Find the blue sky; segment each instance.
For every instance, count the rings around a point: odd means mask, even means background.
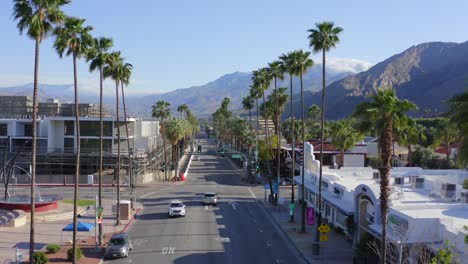
[[[284,1],[276,0],[187,0],[171,1],[149,0],[76,0],[65,8],[66,14],[83,18],[94,27],[94,35],[114,38],[115,47],[135,67],[130,87],[133,91],[160,92],[203,84],[233,71],[249,71],[265,65],[283,53],[296,49],[309,49],[306,30],[312,28],[316,22],[331,20],[344,29],[339,46],[328,55],[332,58],[351,58],[376,63],[419,43],[431,41],[463,42],[468,40],[468,1],[404,0],[385,1],[365,0],[345,1],[331,0],[327,1],[295,0]],[[20,36],[12,17],[12,1],[2,0],[0,4],[0,86],[17,85],[32,82],[34,47],[34,42],[24,36]],[[41,47],[40,83],[72,84],[72,58],[59,59],[52,47],[52,39],[47,39]],[[86,63],[82,62],[79,66],[79,78],[84,86],[94,89],[98,82],[96,74],[89,74]]]

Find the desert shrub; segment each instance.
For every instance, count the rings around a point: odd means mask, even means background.
[[[51,244],[53,243],[49,244],[48,244],[46,248],[47,252],[48,253],[52,254],[57,252],[62,248],[59,245],[55,244]]]
[[[73,261],[73,248],[69,248],[71,249],[68,249],[67,253],[68,259],[69,261]],[[83,255],[81,248],[77,247],[76,254],[77,254],[76,259],[79,260],[80,260]]]
[[[35,252],[34,255],[34,260],[36,264],[47,264],[48,262],[48,258],[44,252]]]

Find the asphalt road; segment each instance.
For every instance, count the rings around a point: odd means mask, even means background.
[[[139,199],[144,205],[143,211],[138,215],[129,232],[133,240],[134,249],[128,258],[109,260],[105,263],[134,263],[215,264],[224,263],[228,264],[269,263],[303,263],[296,251],[287,241],[275,226],[265,210],[254,197],[263,199],[261,187],[251,188],[241,183],[238,173],[226,158],[216,157],[215,146],[203,140],[203,152],[199,161],[193,161],[189,174],[189,178],[185,183],[153,191],[146,189]],[[169,218],[167,213],[169,201],[173,199],[181,199],[186,205],[186,217],[174,218]],[[218,192],[218,206],[206,206],[202,204],[202,194],[208,191]]]

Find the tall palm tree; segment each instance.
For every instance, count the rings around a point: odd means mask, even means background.
[[[357,119],[357,127],[367,133],[370,124],[374,124],[377,129],[379,137],[379,144],[381,152],[381,157],[382,163],[379,168],[381,180],[380,181],[380,202],[382,230],[381,251],[381,263],[385,264],[387,256],[387,231],[388,213],[389,209],[388,204],[388,199],[390,194],[389,185],[389,176],[391,165],[393,138],[393,132],[402,124],[406,124],[408,119],[405,112],[418,108],[413,103],[407,100],[399,100],[392,87],[387,88],[378,88],[377,93],[371,96],[372,100],[361,103],[356,106],[353,116]]]
[[[120,139],[121,141],[120,132],[120,128],[119,105],[119,85],[123,77],[122,71],[123,65],[123,59],[120,52],[111,52],[112,59],[112,63],[104,67],[104,75],[106,78],[110,78],[115,81],[116,105],[116,116],[117,138],[117,150],[116,173],[116,192],[117,200],[116,221],[116,225],[120,225],[120,181],[121,159],[121,154]]]
[[[290,127],[292,138],[291,142],[292,148],[292,152],[291,175],[291,179],[293,179],[295,175],[295,135],[294,116],[293,93],[293,76],[298,74],[297,69],[298,68],[294,67],[295,63],[296,52],[288,52],[290,53],[280,55],[280,59],[284,65],[285,71],[287,71],[289,75],[290,87],[290,107],[291,129]],[[294,190],[295,188],[294,179],[291,186],[291,204],[294,204],[295,200]],[[290,222],[294,222],[294,209],[291,215]]]
[[[258,157],[258,150],[259,152],[258,144],[259,124],[259,110],[258,99],[260,98],[261,94],[261,89],[259,85],[254,83],[254,84],[250,86],[249,97],[255,99],[256,111],[256,129],[255,136],[256,134],[255,149],[255,170],[257,175],[257,170],[259,166]]]
[[[252,72],[252,79],[253,83],[259,87],[259,91],[263,99],[263,104],[266,106],[265,93],[270,86],[271,80],[268,68],[262,68]],[[267,158],[266,163],[268,177],[270,188],[270,193],[273,198],[273,188],[272,177],[269,162],[270,164],[270,160],[269,153],[271,148],[271,144],[269,144],[269,130],[267,126],[267,120],[266,116],[268,116],[266,112],[268,107],[263,108],[264,123],[265,133],[265,141],[269,147],[266,157]]]
[[[458,151],[459,157],[459,161],[462,165],[466,166],[468,163],[468,89],[464,93],[458,94],[454,96],[448,100],[450,108],[448,114],[450,121],[456,124],[460,130],[462,135],[460,147]]]
[[[321,116],[321,109],[318,105],[314,104],[308,108],[307,114],[308,116],[312,121],[313,123],[318,122],[318,121]]]
[[[39,65],[40,45],[45,38],[52,32],[54,25],[63,22],[65,15],[61,10],[62,6],[69,4],[71,0],[50,0],[36,1],[14,0],[13,13],[14,20],[18,21],[17,26],[20,34],[24,33],[29,37],[35,41],[34,79],[33,98],[32,131],[31,187],[30,192],[31,192],[30,231],[30,245],[35,244],[35,198],[36,176],[36,163],[37,121],[38,93]],[[29,253],[29,262],[34,264],[34,247],[31,246]]]
[[[130,194],[131,208],[134,209],[134,196],[133,198],[134,190],[133,167],[133,162],[132,158],[133,154],[131,150],[131,147],[129,133],[126,106],[124,86],[128,86],[133,69],[133,65],[129,63],[122,63],[120,66],[120,80],[122,97],[122,101],[124,113],[124,121],[126,132],[127,150],[129,166],[129,184]]]
[[[336,47],[340,40],[338,36],[343,30],[341,27],[335,27],[333,22],[325,21],[321,23],[316,23],[316,28],[307,31],[311,33],[308,37],[310,41],[309,45],[312,49],[314,53],[322,52],[322,98],[321,121],[321,135],[320,160],[319,183],[319,198],[318,223],[316,233],[316,242],[320,241],[319,240],[319,232],[318,228],[321,222],[322,186],[322,178],[323,156],[324,135],[325,117],[325,110],[326,78],[325,74],[326,64],[326,53],[332,48]]]
[[[331,134],[330,136],[332,145],[340,149],[340,162],[339,166],[342,167],[344,166],[344,151],[350,149],[355,146],[356,142],[363,140],[364,134],[357,130],[355,127],[352,119],[343,119],[338,121],[331,124]]]
[[[65,19],[64,24],[57,27],[54,31],[55,38],[54,47],[61,58],[65,53],[68,57],[71,55],[73,59],[74,87],[75,119],[75,123],[77,138],[76,165],[75,177],[73,213],[74,217],[73,224],[73,263],[76,263],[76,249],[77,217],[78,188],[80,171],[80,147],[81,143],[80,132],[78,88],[77,71],[77,60],[88,53],[93,43],[93,39],[90,33],[93,28],[90,26],[84,26],[85,20],[74,17],[69,17]]]
[[[243,109],[248,111],[249,117],[249,126],[252,126],[251,115],[251,110],[253,109],[254,105],[254,100],[250,95],[245,96],[242,101]]]
[[[163,144],[163,148],[164,164],[168,165],[167,164],[166,142],[165,137],[165,119],[168,119],[170,116],[170,103],[167,102],[163,100],[161,100],[157,102],[152,107],[152,117],[154,118],[158,118],[160,119],[161,132],[161,136]],[[167,180],[167,167],[165,170],[165,180]]]
[[[305,52],[301,50],[293,51],[294,57],[293,72],[297,72],[300,78],[301,103],[301,113],[302,135],[302,139],[303,147],[305,150],[305,118],[304,103],[303,80],[303,75],[308,69],[314,65],[313,60],[309,58],[311,52]],[[302,160],[302,196],[301,219],[301,232],[305,233],[305,213],[306,209],[305,196],[305,188],[304,184],[305,180],[304,175],[304,157]]]
[[[408,151],[408,166],[411,167],[413,166],[412,157],[412,146],[424,141],[427,139],[424,133],[424,127],[420,124],[416,123],[415,119],[409,118],[406,126],[396,129],[395,133],[394,133],[399,145],[407,147]]]
[[[103,81],[104,77],[103,74],[103,70],[105,65],[111,63],[112,56],[108,53],[109,49],[113,46],[113,42],[111,38],[100,37],[102,38],[94,38],[94,44],[87,55],[87,60],[90,61],[90,72],[92,72],[99,68],[100,88],[100,100],[99,109],[100,127],[100,131],[99,166],[98,193],[98,206],[102,208],[102,184],[103,150],[103,138],[104,134],[103,127]],[[101,221],[98,225],[98,241],[99,245],[103,246],[103,226]]]
[[[274,81],[274,92],[273,90],[275,105],[275,121],[276,125],[275,128],[275,132],[277,136],[277,140],[276,167],[277,181],[280,182],[280,148],[281,150],[280,141],[280,132],[279,127],[280,119],[279,121],[280,116],[278,110],[278,95],[277,80],[284,80],[284,74],[285,70],[284,66],[281,61],[278,60],[268,64],[268,73]],[[279,193],[275,195],[275,204],[278,204],[278,199]]]
[[[177,112],[179,112],[181,116],[179,117],[187,119],[188,116],[187,113],[189,110],[188,106],[185,104],[183,104],[177,107]]]

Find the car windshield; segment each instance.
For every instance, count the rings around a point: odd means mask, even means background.
[[[173,203],[169,206],[172,208],[177,207],[183,207],[183,204],[181,203]]]
[[[215,194],[207,193],[206,192],[205,197],[215,197]]]
[[[124,245],[125,243],[125,242],[124,238],[112,238],[109,243],[111,245]]]

